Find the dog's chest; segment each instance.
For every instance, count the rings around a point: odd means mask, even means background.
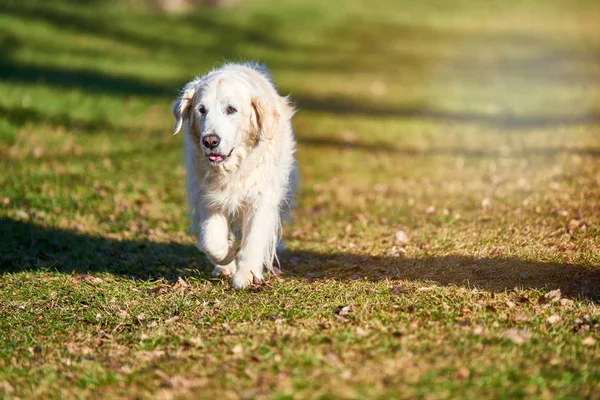
[[[246,168],[227,175],[208,174],[205,180],[206,194],[211,203],[233,215],[241,209],[253,204],[257,204],[268,189],[272,185],[268,173],[260,168]]]

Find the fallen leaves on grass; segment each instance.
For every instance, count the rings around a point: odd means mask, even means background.
[[[13,386],[8,381],[4,381],[1,386],[2,386],[3,389],[5,394],[10,394],[14,392],[15,390]]]
[[[550,325],[554,325],[560,321],[560,319],[561,319],[559,315],[552,315],[546,319],[546,322]]]
[[[530,339],[532,335],[529,331],[522,329],[511,328],[505,332],[504,337],[512,342],[517,345],[521,345],[523,344]]]
[[[407,233],[403,230],[397,230],[395,234],[395,243],[403,245],[409,243],[409,239]]]
[[[336,307],[333,311],[333,313],[338,321],[343,322],[347,322],[348,320],[347,316],[349,316],[350,310],[350,305],[343,305],[345,306],[340,306]]]
[[[567,225],[567,232],[571,234],[578,230],[584,230],[587,226],[586,222],[578,219],[571,219]]]
[[[103,282],[103,280],[99,277],[94,276],[87,274],[79,274],[73,278],[75,283],[84,282],[95,284],[98,284]]]
[[[195,348],[204,348],[205,346],[204,341],[199,337],[192,337],[184,339],[183,343],[186,347]]]
[[[387,250],[386,254],[389,256],[394,257],[400,257],[408,252],[407,251],[405,248],[397,246],[392,246],[391,248]]]
[[[229,352],[230,354],[237,355],[241,354],[243,351],[243,346],[240,344],[238,344],[229,350]]]
[[[532,319],[523,313],[516,313],[512,318],[513,321],[516,322],[528,322]]]
[[[140,360],[145,362],[149,362],[154,361],[163,357],[167,354],[164,350],[154,350],[152,351],[139,351],[135,353],[136,358]]]
[[[335,308],[333,312],[335,315],[344,316],[349,314],[350,309],[350,305],[345,305],[343,306],[339,306]]]
[[[592,338],[594,337],[589,336],[582,340],[582,344],[589,347],[594,346],[596,343],[596,339]]]
[[[401,294],[406,293],[406,290],[404,286],[400,285],[398,286],[396,286],[391,289],[390,293],[394,295],[398,295]]]
[[[175,375],[171,376],[158,369],[154,371],[156,375],[162,382],[162,386],[173,390],[179,392],[186,392],[189,390],[203,386],[205,383],[205,381],[201,379],[197,379],[191,380],[184,377],[180,375]],[[166,392],[161,396],[157,396],[160,398],[172,398]]]
[[[358,337],[362,337],[367,336],[368,333],[364,328],[360,327],[356,327],[356,334]]]
[[[173,289],[186,289],[190,287],[189,283],[188,283],[180,276],[179,278],[178,276],[177,282],[174,284]]]
[[[476,325],[473,329],[473,334],[477,336],[481,336],[487,333],[487,331],[484,327],[480,325]]]
[[[547,293],[544,295],[544,299],[549,302],[556,302],[560,301],[561,297],[561,291],[560,289],[556,289]]]
[[[323,356],[323,360],[326,364],[330,366],[330,367],[337,368],[341,367],[343,364],[337,355],[336,355],[332,353],[328,353]]]
[[[150,289],[149,290],[150,293],[163,294],[164,294],[168,293],[171,288],[169,285],[159,285],[155,287]]]
[[[570,306],[574,305],[574,301],[569,299],[563,298],[560,300],[560,304],[563,306]]]
[[[455,372],[453,375],[455,379],[464,379],[469,377],[470,375],[470,370],[465,367],[459,367]]]

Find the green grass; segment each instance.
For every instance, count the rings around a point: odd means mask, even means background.
[[[0,0],[0,395],[6,398],[427,398],[600,398],[600,25],[600,7],[596,1],[434,1],[352,0],[341,4],[309,0],[253,0],[225,10],[200,9],[185,15],[163,15],[127,2],[26,1]],[[295,118],[301,181],[292,223],[283,231],[289,251],[282,259],[284,275],[259,291],[233,291],[226,282],[210,278],[208,265],[187,233],[181,137],[171,137],[171,105],[183,83],[225,60],[257,59],[268,64],[282,93],[291,93],[299,109]],[[395,244],[396,231],[404,230],[411,241]]]

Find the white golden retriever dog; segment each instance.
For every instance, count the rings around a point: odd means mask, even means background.
[[[186,84],[172,109],[175,118],[174,135],[184,128],[185,165],[188,197],[192,215],[192,229],[199,233],[198,246],[210,259],[215,267],[214,274],[232,278],[233,288],[244,288],[264,280],[263,269],[274,273],[273,264],[281,236],[281,222],[288,212],[292,201],[296,178],[296,170],[294,156],[296,146],[291,121],[294,111],[287,98],[279,95],[268,70],[254,63],[228,64]]]

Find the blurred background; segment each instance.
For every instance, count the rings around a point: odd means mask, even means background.
[[[295,230],[286,232],[292,247],[325,251],[341,249],[379,254],[391,251],[378,240],[401,224],[424,242],[408,252],[418,257],[434,247],[449,253],[493,253],[488,244],[491,237],[503,253],[513,231],[505,216],[512,215],[540,228],[540,239],[573,219],[580,221],[598,216],[600,133],[600,7],[598,0],[496,1],[322,0],[52,0],[0,0],[0,139],[2,214],[14,219],[24,218],[48,225],[107,235],[174,237],[187,231],[180,137],[171,137],[171,105],[184,83],[226,61],[255,60],[268,65],[282,94],[290,94],[299,109],[294,121],[298,139],[302,181]],[[588,230],[581,242],[565,242],[575,258],[593,259],[595,230]],[[539,255],[540,248],[521,246],[514,251]],[[481,210],[495,210],[486,217],[490,228],[481,227]],[[452,224],[454,236],[444,236],[444,224]],[[559,217],[543,225],[540,215]],[[345,243],[319,245],[333,237]],[[349,241],[356,229],[363,237]],[[499,237],[494,224],[508,235]]]

